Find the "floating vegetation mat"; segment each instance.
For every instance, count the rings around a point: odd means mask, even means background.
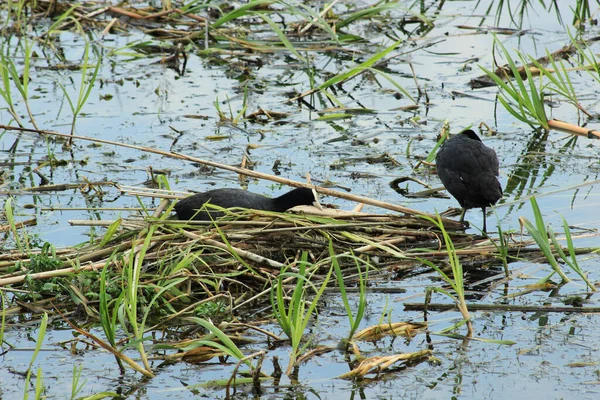
[[[371,268],[371,279],[375,276],[423,271],[425,267],[419,259],[442,260],[447,257],[441,232],[435,224],[421,217],[321,210],[311,207],[297,207],[299,213],[275,213],[249,210],[239,213],[233,213],[216,221],[179,221],[171,218],[167,200],[157,210],[158,218],[125,218],[112,221],[70,221],[75,225],[83,224],[108,227],[106,234],[91,243],[56,250],[48,243],[41,249],[7,251],[0,256],[0,286],[17,285],[31,286],[37,280],[42,282],[85,272],[98,272],[104,269],[114,273],[122,272],[124,263],[133,257],[139,264],[140,273],[147,279],[185,277],[184,283],[195,295],[210,296],[225,292],[232,295],[232,301],[239,306],[265,290],[282,269],[296,270],[296,263],[305,251],[316,275],[330,268],[332,251],[349,273],[347,283],[353,284],[353,273],[349,270],[356,270],[356,258]],[[447,231],[454,244],[456,252],[466,265],[502,262],[498,243],[487,237],[466,234],[459,222],[443,219]],[[507,256],[539,257],[539,250],[524,248],[534,243],[529,240],[521,241],[511,236],[506,245]]]

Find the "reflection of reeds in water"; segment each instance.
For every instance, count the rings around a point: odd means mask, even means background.
[[[474,8],[476,10],[480,5],[487,6],[484,12],[481,23],[483,24],[487,17],[493,14],[496,26],[500,24],[503,16],[507,15],[511,23],[519,29],[522,29],[524,23],[530,13],[542,12],[547,11],[549,13],[554,9],[555,17],[559,23],[563,23],[559,6],[559,2],[553,1],[548,2],[536,0],[520,0],[516,1],[506,0],[493,0],[490,2],[482,2],[478,0]],[[588,0],[577,1],[577,15],[585,18],[587,8],[587,15],[590,15]],[[542,10],[538,9],[541,5]]]

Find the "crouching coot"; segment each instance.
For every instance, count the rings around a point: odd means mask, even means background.
[[[472,208],[481,208],[483,212],[483,231],[486,232],[486,207],[493,205],[502,197],[502,188],[497,178],[499,174],[499,162],[494,150],[485,146],[475,132],[471,130],[467,130],[454,136],[445,142],[439,150],[436,159],[437,173],[447,191],[457,200],[463,209],[460,220],[463,223],[466,210]]]
[[[178,201],[175,207],[178,219],[183,220],[208,220],[217,218],[223,216],[224,212],[202,207],[207,203],[224,208],[243,208],[268,211],[283,212],[297,205],[312,205],[316,200],[312,190],[307,188],[297,188],[276,198],[269,198],[262,195],[239,189],[227,188],[210,190],[202,193],[198,193]]]

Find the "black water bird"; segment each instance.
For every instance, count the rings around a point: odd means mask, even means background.
[[[445,188],[459,203],[463,210],[459,221],[463,223],[466,210],[472,208],[481,208],[483,212],[483,231],[486,232],[486,207],[493,205],[502,197],[502,188],[497,178],[499,174],[499,164],[497,156],[494,150],[485,146],[475,132],[471,130],[467,130],[446,141],[439,150],[436,159],[437,173]]]
[[[219,211],[203,206],[207,203],[224,208],[243,208],[268,211],[283,212],[297,205],[312,205],[316,200],[312,189],[304,188],[296,188],[276,198],[269,198],[259,194],[240,189],[228,188],[221,188],[198,193],[178,201],[175,207],[178,219],[183,220],[208,220],[217,218],[223,216],[224,212]]]

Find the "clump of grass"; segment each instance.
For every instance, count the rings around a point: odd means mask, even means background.
[[[529,68],[524,68],[525,79],[523,78],[518,68],[510,54],[500,41],[494,35],[494,46],[498,46],[501,50],[508,65],[510,74],[504,69],[499,69],[500,72],[493,72],[480,65],[480,67],[498,86],[501,90],[499,96],[499,100],[506,110],[517,119],[533,127],[540,126],[549,131],[548,120],[545,111],[543,100],[543,93],[541,89],[536,86],[533,76]],[[516,53],[524,65],[527,63],[525,57],[520,53]]]
[[[16,225],[14,214],[13,199],[12,197],[8,197],[5,201],[4,206],[4,212],[6,216],[7,220],[9,224],[9,229],[13,236],[16,245],[18,249],[22,252],[26,252],[29,248],[27,239],[23,244],[21,236],[17,230]]]
[[[25,400],[29,398],[29,392],[31,384],[31,378],[33,365],[41,349],[44,339],[47,327],[48,315],[44,313],[40,323],[38,334],[34,351],[28,367],[25,379],[23,398]],[[35,395],[35,399],[41,399],[45,389],[43,381],[43,372],[41,367],[38,367],[36,372]]]
[[[357,268],[359,293],[358,306],[355,313],[350,304],[341,268],[338,261],[338,256],[335,254],[331,240],[329,246],[329,253],[336,277],[347,316],[349,321],[350,329],[348,336],[346,340],[346,344],[351,341],[361,322],[364,315],[367,303],[366,298],[366,284],[368,280],[369,268],[369,264],[366,263],[366,269],[363,274],[361,270],[360,264],[365,262],[352,254],[344,256],[353,259]]]
[[[548,79],[549,83],[544,85],[542,89],[546,89],[564,98],[569,103],[575,106],[579,110],[585,113],[589,117],[591,116],[580,104],[578,100],[577,95],[570,78],[567,70],[562,60],[556,61],[550,52],[546,49],[546,59],[552,66],[552,70],[544,66],[536,59],[529,55],[530,62],[540,71],[540,76]],[[552,127],[552,120],[548,121],[550,127]]]
[[[27,22],[27,18],[28,14],[31,10],[27,6],[31,3],[27,0],[8,0],[6,3],[6,19],[2,31],[2,37],[9,37],[8,33],[9,27],[13,29],[17,34],[21,33],[23,26],[25,26]],[[12,25],[9,24],[12,22]]]
[[[570,103],[589,116],[590,115],[578,102],[576,93],[563,63],[555,61],[551,54],[547,53],[548,60],[553,66],[553,70],[544,67],[541,63],[530,56],[526,56],[517,51],[517,55],[524,67],[519,68],[507,50],[498,39],[494,36],[494,44],[500,48],[508,64],[508,68],[501,67],[494,72],[489,70],[482,66],[480,67],[493,81],[500,88],[499,101],[512,116],[536,129],[540,127],[547,131],[553,129],[579,135],[600,138],[600,132],[591,130],[558,120],[548,118],[545,110],[544,99],[544,90],[549,90],[563,97]],[[530,65],[534,67],[540,72],[540,79],[537,87]],[[549,84],[544,84],[543,76],[549,80]]]
[[[466,323],[468,332],[467,337],[473,337],[473,329],[470,316],[465,299],[465,295],[463,273],[462,265],[455,250],[454,245],[444,226],[440,216],[437,213],[437,220],[426,216],[421,217],[435,224],[441,231],[448,256],[448,261],[451,268],[451,276],[447,274],[438,266],[429,260],[421,258],[418,260],[427,265],[436,271],[441,277],[452,289],[453,293],[447,290],[441,288],[435,287],[428,288],[428,290],[441,293],[451,298],[456,304],[463,318],[463,323]]]
[[[298,269],[297,273],[290,272],[284,269],[278,277],[270,293],[270,299],[274,315],[278,323],[290,341],[292,349],[289,364],[285,374],[290,375],[298,357],[304,350],[308,344],[301,345],[307,325],[311,320],[317,305],[329,281],[331,275],[334,268],[330,268],[319,289],[311,281],[311,271],[315,266],[308,262],[308,252],[303,252],[297,264]],[[286,307],[284,288],[286,277],[296,278],[296,283]],[[311,301],[307,300],[309,287],[314,293]]]
[[[9,50],[3,45],[0,48],[0,74],[1,80],[0,95],[4,100],[7,105],[7,110],[20,127],[25,127],[19,116],[19,112],[15,107],[16,101],[13,97],[12,88],[12,84],[16,88],[20,95],[32,125],[37,130],[39,129],[37,125],[29,103],[29,87],[32,56],[33,56],[33,42],[25,37],[22,40],[23,65],[22,72],[18,69],[12,58],[4,53]]]
[[[344,107],[342,103],[332,94],[325,90],[332,86],[340,84],[353,78],[366,71],[368,71],[380,75],[387,80],[408,98],[416,104],[416,100],[411,96],[409,92],[400,85],[388,74],[374,67],[376,63],[380,61],[397,48],[402,42],[400,39],[385,49],[379,52],[360,64],[336,75],[314,88],[301,94],[290,101],[304,97],[319,91],[325,94],[328,98],[331,101],[340,107]]]
[[[508,262],[508,258],[509,246],[507,240],[507,234],[503,230],[499,220],[496,226],[497,226],[498,235],[498,239],[499,243],[497,244],[493,242],[498,251],[499,257],[502,261],[505,275],[508,279],[509,275]]]
[[[87,382],[87,379],[84,379],[82,383],[81,381],[81,377],[83,369],[83,365],[78,368],[75,364],[73,367],[73,371],[71,389],[71,399],[75,399],[77,398],[77,394],[81,391]]]
[[[600,83],[600,66],[594,53],[590,48],[584,48],[582,45],[583,41],[579,38],[573,36],[570,30],[567,30],[571,43],[571,45],[575,47],[577,51],[576,53],[578,57],[574,57],[570,59],[577,63],[579,67],[587,72],[589,76],[593,78],[597,83]]]
[[[115,350],[117,347],[116,339],[118,308],[113,306],[112,311],[110,309],[109,301],[111,296],[107,293],[107,282],[108,268],[115,256],[114,253],[102,270],[100,277],[99,304],[99,310],[100,324],[109,343]],[[115,355],[116,360],[121,372],[124,372],[124,368],[121,360],[122,359]],[[122,301],[123,293],[122,291],[121,294],[114,303],[118,304]]]
[[[564,233],[566,238],[569,256],[566,255],[559,244],[555,234],[551,227],[547,228],[536,199],[533,196],[530,200],[535,219],[535,225],[530,222],[527,218],[523,217],[519,219],[521,223],[532,237],[544,255],[553,270],[552,274],[542,280],[540,283],[546,282],[555,273],[560,276],[563,284],[570,282],[570,279],[565,275],[553,252],[553,248],[561,259],[565,263],[582,278],[590,290],[596,291],[595,286],[588,279],[585,272],[581,268],[578,263],[576,258],[575,249],[568,224],[564,217],[562,218]]]
[[[196,317],[185,317],[184,321],[199,325],[209,332],[207,335],[199,339],[194,339],[186,341],[184,347],[177,347],[188,355],[192,354],[196,350],[201,350],[205,346],[213,348],[217,350],[222,354],[232,357],[248,366],[250,369],[254,368],[252,364],[230,337],[226,334],[218,327],[211,322],[205,319]],[[173,346],[167,345],[158,345],[155,349],[173,348]],[[208,355],[207,358],[211,358],[216,353],[204,352]]]
[[[77,118],[88,99],[95,84],[102,61],[102,57],[95,47],[93,47],[93,52],[97,59],[94,69],[89,74],[90,43],[86,40],[84,49],[83,58],[80,71],[81,73],[81,77],[77,99],[74,101],[65,87],[59,83],[60,86],[71,109],[73,115],[71,125],[71,135],[75,135],[75,127]],[[73,138],[70,137],[67,142],[67,146],[71,147]]]
[[[244,93],[242,105],[242,109],[238,111],[235,116],[232,108],[230,99],[227,96],[227,104],[229,108],[229,116],[226,115],[221,109],[218,98],[215,99],[214,103],[216,111],[221,122],[226,121],[231,123],[236,126],[246,114],[248,97],[247,96],[247,86],[244,86]]]

